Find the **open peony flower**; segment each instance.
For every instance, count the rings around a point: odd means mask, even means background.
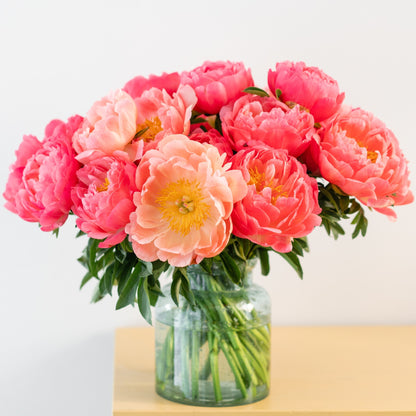
[[[345,94],[339,92],[338,83],[318,68],[306,66],[304,62],[292,62],[286,61],[281,63],[277,63],[275,71],[269,70],[268,77],[268,83],[270,90],[274,93],[278,88],[282,92],[280,99],[287,103],[296,103],[308,109],[313,116],[316,122],[320,122],[332,116],[340,107],[343,101]]]
[[[217,114],[222,107],[243,94],[242,92],[245,88],[255,85],[250,70],[245,68],[243,63],[221,62],[223,61],[211,62],[207,61],[202,65],[189,72],[182,72],[181,79],[182,84],[193,86],[199,101],[196,106],[196,111],[208,114]]]
[[[136,108],[133,98],[122,90],[118,90],[96,102],[89,111],[80,129],[74,134],[73,141],[73,146],[78,155],[77,159],[84,164],[95,158],[110,155],[117,155],[133,161],[137,159],[141,154],[141,150],[137,145],[130,145],[136,133]]]
[[[313,117],[308,112],[301,110],[298,105],[291,109],[285,104],[273,97],[260,97],[256,95],[246,94],[234,102],[222,108],[220,114],[224,136],[230,140],[232,146],[236,151],[248,147],[265,145],[277,149],[286,149],[292,156],[298,156],[306,150],[312,137],[316,134]]]
[[[126,238],[125,227],[129,220],[129,216],[135,209],[133,202],[133,194],[137,189],[135,183],[136,166],[132,163],[106,156],[92,161],[76,172],[79,182],[72,190],[73,210],[78,217],[76,221],[77,226],[91,238],[102,239],[107,238],[98,247],[107,248],[119,243]]]
[[[134,202],[137,208],[130,218],[130,222],[126,228],[135,253],[141,260],[154,261],[158,259],[169,262],[173,266],[181,267],[200,262],[203,258],[216,256],[223,250],[229,239],[232,228],[230,216],[235,202],[243,198],[248,190],[240,171],[229,170],[229,165],[223,165],[224,159],[214,146],[193,141],[182,135],[172,135],[163,139],[159,144],[158,150],[150,150],[145,154],[138,167],[136,181],[139,191],[134,196]]]
[[[263,246],[269,246],[279,252],[290,252],[292,248],[291,239],[308,235],[314,227],[320,225],[321,219],[318,215],[321,211],[318,202],[318,188],[316,180],[307,175],[305,166],[282,150],[255,148],[239,151],[231,160],[233,168],[241,170],[248,185],[248,193],[242,200],[236,203],[232,216],[234,226],[233,232],[236,236],[248,239]]]
[[[164,73],[159,76],[155,75],[151,75],[147,78],[142,76],[137,76],[128,82],[126,84],[123,89],[125,91],[133,98],[137,98],[141,96],[143,92],[152,88],[162,89],[166,90],[168,94],[172,96],[177,90],[180,84],[180,75],[176,72],[172,73]]]
[[[396,218],[396,213],[389,207],[407,204],[413,201],[413,196],[409,188],[410,184],[407,162],[392,131],[387,128],[384,123],[369,113],[359,108],[354,109],[345,109],[321,130],[321,150],[319,158],[320,169],[323,177],[330,182],[336,185],[346,194],[354,196],[361,202],[377,211],[387,215],[392,219]]]
[[[165,90],[160,90],[156,88],[152,88],[144,92],[140,97],[135,99],[137,110],[137,122],[136,131],[142,133],[138,138],[134,140],[135,144],[139,143],[143,146],[144,152],[157,147],[159,141],[168,135],[175,134],[183,134],[188,135],[190,131],[190,120],[192,115],[192,111],[197,101],[194,90],[188,86],[181,86],[172,98]]]
[[[6,208],[19,215],[22,219],[32,222],[39,222],[43,231],[51,231],[63,225],[67,218],[72,205],[71,196],[71,188],[76,184],[76,171],[80,165],[75,158],[75,153],[72,148],[71,137],[82,121],[82,117],[76,116],[69,119],[68,124],[58,120],[53,120],[45,129],[45,138],[41,143],[33,136],[25,136],[16,154],[17,160],[15,164],[11,166],[11,171],[4,196],[7,201]]]

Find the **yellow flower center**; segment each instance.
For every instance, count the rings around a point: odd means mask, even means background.
[[[96,188],[98,192],[108,191],[106,190],[108,190],[108,186],[110,185],[108,178],[106,177],[103,183]]]
[[[185,236],[190,232],[192,228],[196,230],[202,227],[209,214],[209,205],[203,201],[203,196],[199,184],[196,180],[192,181],[181,179],[177,181],[169,183],[160,193],[160,195],[156,200],[159,206],[163,219],[169,222],[170,229]]]
[[[364,148],[366,149],[367,153],[367,159],[374,163],[376,162],[378,157],[378,153],[374,151],[370,151],[365,145],[358,141],[356,141],[359,147]]]
[[[256,167],[249,169],[250,179],[247,185],[255,185],[257,193],[259,193],[265,188],[271,188],[271,200],[272,204],[276,203],[277,199],[281,197],[287,197],[289,196],[287,191],[283,191],[283,185],[277,183],[277,179],[273,178],[266,178],[266,174],[263,172],[259,172],[258,168]]]
[[[143,132],[138,138],[146,142],[150,142],[154,140],[155,136],[163,129],[161,123],[160,119],[157,117],[154,118],[149,120],[146,120],[142,123],[137,126],[136,132],[138,133]]]

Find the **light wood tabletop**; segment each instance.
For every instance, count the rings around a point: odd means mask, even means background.
[[[254,404],[234,407],[214,408],[187,406],[171,402],[158,396],[154,390],[154,328],[122,328],[115,331],[115,358],[113,416],[150,416],[200,414],[222,416],[251,414],[289,416],[362,416],[366,415],[379,416],[416,416],[416,326],[347,326],[343,327],[272,327],[271,391],[269,397]]]

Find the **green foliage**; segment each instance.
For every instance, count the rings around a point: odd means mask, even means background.
[[[243,92],[255,95],[262,97],[269,97],[269,94],[265,91],[259,88],[255,87],[249,87],[245,89],[244,88]]]
[[[151,263],[143,261],[137,258],[133,251],[130,243],[126,239],[121,243],[113,247],[107,248],[99,248],[100,240],[90,238],[82,256],[77,260],[88,270],[81,282],[81,288],[91,280],[96,279],[98,284],[92,298],[92,302],[97,302],[107,295],[112,296],[114,286],[117,286],[118,298],[116,305],[116,309],[120,309],[129,305],[133,305],[137,302],[141,313],[147,322],[151,323],[151,306],[155,305],[159,296],[163,296],[160,287],[159,278],[163,272],[167,271],[169,267],[167,262],[156,261]]]
[[[339,188],[332,184],[325,185],[319,182],[319,193],[318,200],[322,211],[320,215],[322,219],[322,225],[325,229],[328,235],[332,235],[336,240],[339,235],[345,235],[345,232],[339,223],[343,219],[349,219],[352,214],[356,214],[350,224],[356,225],[352,234],[352,238],[356,238],[361,232],[361,236],[365,236],[367,229],[368,221],[365,215],[363,207],[358,203],[356,199],[342,192]]]

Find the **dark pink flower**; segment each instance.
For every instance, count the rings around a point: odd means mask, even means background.
[[[340,107],[343,101],[345,94],[339,92],[338,83],[318,68],[306,66],[304,62],[292,62],[286,61],[281,63],[277,63],[275,71],[269,70],[268,77],[268,82],[270,90],[274,93],[276,89],[280,89],[282,93],[280,99],[287,103],[296,103],[308,109],[313,116],[316,122],[320,122],[332,116]]]
[[[197,141],[200,143],[207,143],[215,146],[218,150],[220,154],[225,153],[227,155],[226,162],[233,154],[233,152],[230,144],[228,140],[223,137],[216,129],[211,129],[205,133],[202,129],[198,129],[194,133],[190,135],[190,139]]]
[[[113,246],[121,242],[126,236],[124,229],[129,220],[129,216],[135,209],[133,202],[133,194],[137,189],[135,181],[136,166],[132,163],[112,157],[106,156],[92,161],[79,170],[77,174],[79,182],[72,190],[73,210],[78,217],[76,221],[77,226],[91,238],[100,239],[107,238],[99,246],[105,248]]]
[[[321,223],[321,219],[318,215],[321,211],[318,202],[318,188],[316,180],[307,175],[305,166],[282,150],[258,148],[240,150],[231,160],[233,169],[240,169],[248,185],[248,193],[243,199],[235,204],[232,216],[233,224],[233,234],[239,237],[246,238],[257,244],[270,247],[279,252],[290,252],[292,248],[291,239],[305,236]]]
[[[223,106],[242,95],[242,91],[246,88],[254,85],[250,70],[245,68],[243,63],[221,62],[223,61],[211,62],[207,61],[201,66],[189,72],[182,72],[181,79],[182,84],[187,84],[193,87],[196,93],[198,100],[195,110],[199,112],[209,114],[217,114]]]
[[[72,204],[71,197],[71,189],[76,183],[76,172],[80,165],[75,158],[75,153],[72,148],[71,137],[82,121],[82,117],[76,116],[69,119],[68,124],[58,120],[50,122],[45,130],[46,135],[44,140],[40,142],[33,136],[25,136],[16,154],[18,159],[15,164],[11,166],[11,171],[4,196],[7,201],[6,208],[17,214],[26,221],[39,222],[43,231],[51,231],[61,226],[66,220]]]
[[[173,95],[177,90],[179,86],[180,82],[180,75],[176,72],[172,73],[164,73],[159,76],[155,75],[151,75],[147,78],[142,76],[137,76],[128,82],[126,84],[123,89],[125,91],[134,98],[137,98],[141,96],[143,92],[152,88],[156,88],[162,90],[166,90],[169,95]]]
[[[322,176],[330,182],[336,185],[345,193],[354,196],[362,203],[388,216],[392,219],[396,218],[396,213],[390,208],[396,205],[404,205],[413,201],[413,196],[409,188],[410,184],[407,162],[392,131],[387,128],[384,123],[369,113],[359,108],[354,109],[346,109],[335,117],[320,131],[321,137],[321,149],[319,163]]]
[[[266,145],[275,149],[286,149],[292,156],[298,156],[306,150],[313,135],[316,134],[313,117],[308,112],[304,111],[298,106],[290,108],[285,104],[273,97],[260,97],[256,95],[246,94],[232,103],[222,108],[220,114],[224,136],[229,139],[233,148],[239,150],[248,147]]]

